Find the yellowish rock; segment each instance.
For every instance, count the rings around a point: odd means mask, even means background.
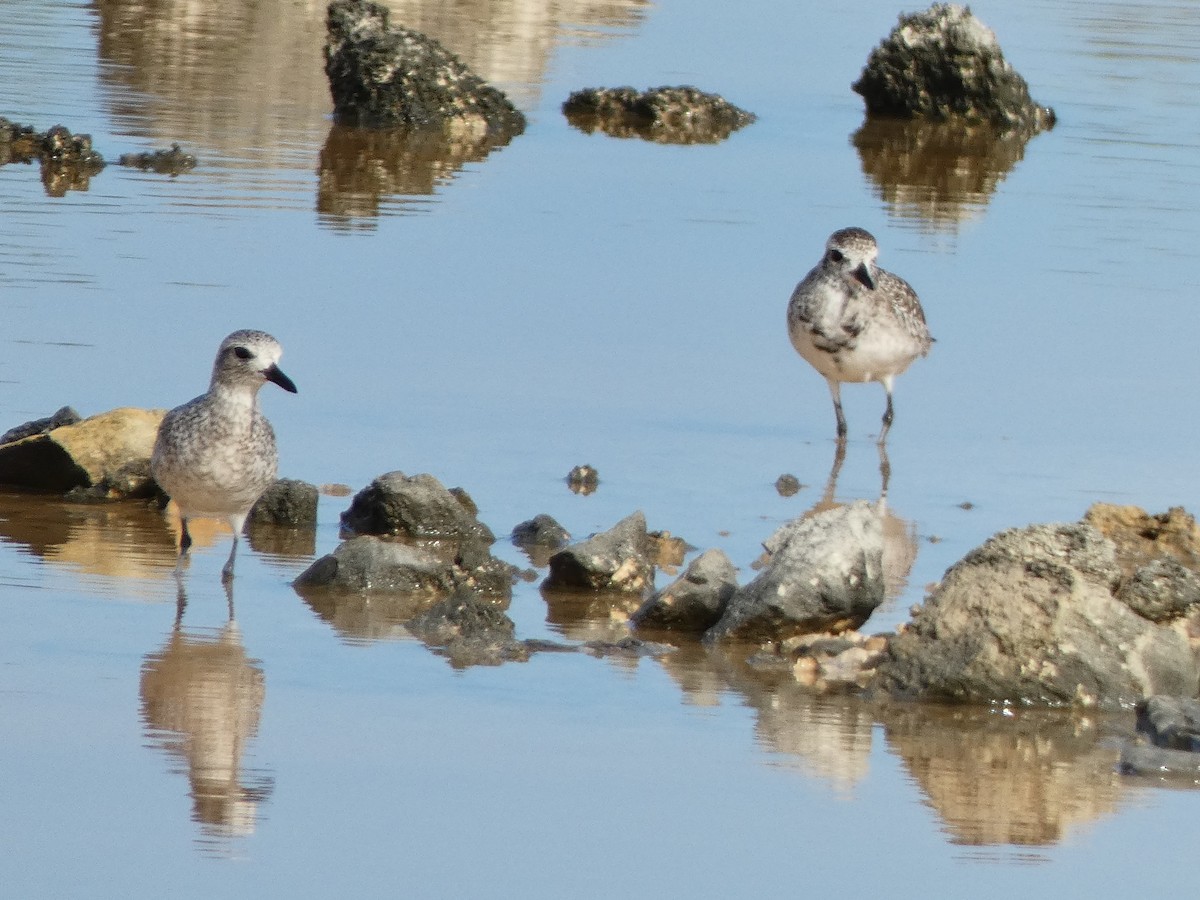
[[[13,487],[64,493],[74,488],[111,485],[117,493],[134,493],[149,485],[149,463],[158,427],[166,411],[132,408],[118,408],[69,425],[0,446],[0,483]]]

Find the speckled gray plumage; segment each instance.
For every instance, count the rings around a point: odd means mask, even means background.
[[[151,472],[157,483],[177,503],[183,523],[181,554],[190,543],[186,525],[189,518],[220,518],[229,521],[234,530],[234,548],[251,507],[276,478],[278,461],[274,430],[258,408],[257,394],[262,385],[269,380],[294,393],[294,383],[277,368],[282,349],[274,337],[261,331],[241,330],[227,336],[218,351],[208,392],[168,412],[161,422],[151,460]],[[232,574],[232,552],[225,575]]]
[[[933,341],[917,294],[905,280],[875,265],[878,249],[874,236],[860,227],[840,229],[829,237],[822,259],[795,288],[787,310],[788,332],[794,347],[827,381],[835,407],[839,437],[845,437],[846,429],[840,401],[840,383],[879,381],[887,392],[887,407],[879,440],[885,440],[892,418],[892,390],[894,377],[904,372],[914,360],[927,354]]]

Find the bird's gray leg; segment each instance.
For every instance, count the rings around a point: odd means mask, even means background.
[[[839,441],[844,441],[847,435],[848,430],[842,407],[840,396],[840,383],[832,379],[827,379],[828,384],[834,407],[837,425],[837,437]]]

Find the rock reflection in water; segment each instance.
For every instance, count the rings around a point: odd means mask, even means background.
[[[596,641],[609,642],[620,641],[630,635],[629,619],[645,599],[641,594],[616,591],[588,592],[584,591],[548,590],[543,586],[540,591],[547,608],[546,622],[552,629],[565,638],[580,642]]]
[[[378,129],[333,125],[320,152],[317,211],[322,221],[337,228],[372,227],[383,205],[398,198],[417,198],[432,196],[438,188],[450,182],[467,163],[482,161],[494,150],[504,145],[485,135],[450,140],[440,130],[412,131],[405,129]],[[412,211],[418,209],[416,201],[396,204],[397,208]]]
[[[243,155],[247,135],[254,135],[256,158],[269,165],[288,161],[294,145],[289,138],[306,125],[321,122],[333,106],[321,58],[326,31],[327,0],[261,0],[197,4],[183,0],[95,0],[101,81],[117,120],[159,143],[180,139]],[[467,0],[450,4],[439,0],[385,0],[393,21],[436,38],[488,82],[504,86],[521,104],[534,101],[558,43],[610,40],[639,25],[649,6],[649,0],[567,0],[553,3],[530,0]],[[290,159],[292,166],[308,170],[312,160]]]
[[[260,805],[269,795],[273,785],[269,775],[243,772],[244,756],[258,729],[265,693],[264,674],[258,662],[247,657],[238,627],[232,615],[232,595],[228,622],[218,630],[186,630],[181,625],[186,600],[181,583],[175,624],[164,647],[144,658],[140,683],[141,713],[148,740],[179,763],[188,776],[193,804],[192,817],[200,826],[205,837],[222,846],[230,839],[254,833]]]
[[[352,593],[323,588],[299,591],[304,603],[323,621],[329,624],[340,638],[348,643],[366,643],[383,640],[400,640],[412,637],[404,624],[433,605],[437,599],[426,594],[412,594],[372,592]]]
[[[858,152],[863,170],[894,217],[918,220],[934,231],[955,231],[959,224],[981,214],[998,186],[1022,158],[1030,135],[1019,130],[1001,131],[990,125],[955,122],[911,121],[874,117],[867,119],[851,139]]]
[[[0,493],[0,540],[22,547],[49,563],[65,566],[85,574],[132,580],[147,580],[159,577],[174,564],[174,538],[164,526],[159,512],[141,501],[94,503],[74,503],[61,498],[42,495]]]
[[[638,26],[651,6],[650,0],[567,0],[553,3],[542,0],[465,0],[453,3],[424,0],[382,0],[392,12],[392,21],[435,37],[490,82],[509,86],[515,99],[531,104],[558,43],[596,43],[611,39]]]
[[[1100,739],[1119,730],[1116,721],[1053,710],[1003,710],[987,707],[946,707],[916,704],[891,706],[881,709],[887,744],[902,761],[955,843],[972,846],[1013,845],[1031,847],[1057,845],[1071,828],[1116,812],[1123,788],[1116,766],[1119,750]]]
[[[840,794],[847,794],[868,775],[874,723],[869,706],[852,697],[825,697],[797,683],[787,667],[758,668],[744,659],[744,649],[720,646],[709,648],[694,644],[659,658],[659,663],[682,690],[685,702],[699,707],[718,706],[723,696],[732,694],[755,713],[755,735],[764,749],[779,755],[777,761],[831,785]]]

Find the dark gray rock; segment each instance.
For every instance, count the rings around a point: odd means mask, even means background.
[[[548,567],[550,557],[569,542],[571,535],[556,521],[546,514],[540,514],[532,519],[517,525],[511,535],[512,543],[521,549],[536,568]],[[536,580],[537,573],[531,570],[532,580]]]
[[[0,436],[0,445],[12,442],[36,435],[45,434],[62,426],[74,424],[82,421],[82,417],[71,406],[64,406],[48,417],[32,420],[10,429]]]
[[[87,486],[78,485],[70,489],[64,496],[65,500],[78,503],[97,503],[115,500],[159,498],[164,507],[167,499],[153,479],[150,469],[149,461],[145,459],[134,459],[122,463],[104,473],[99,480]]]
[[[798,634],[842,631],[860,626],[886,597],[882,563],[883,545],[883,524],[878,510],[870,503],[860,501],[786,523],[764,545],[770,555],[766,566],[753,581],[733,594],[721,619],[704,635],[707,642],[730,639],[757,641],[776,641]]]
[[[495,540],[492,532],[476,518],[474,503],[460,489],[457,493],[447,490],[433,475],[423,474],[409,477],[398,470],[380,476],[355,496],[350,506],[341,516],[342,528],[357,534],[398,535],[416,539],[449,539],[459,541],[480,541],[490,544]]]
[[[1157,779],[1174,787],[1200,784],[1200,754],[1192,752],[1159,748],[1128,740],[1122,745],[1117,769],[1122,775]]]
[[[390,24],[388,8],[366,0],[336,0],[328,5],[325,63],[337,120],[345,124],[403,126],[418,129],[440,129],[448,136],[502,136],[506,140],[523,131],[526,119],[500,91],[490,86],[438,42],[418,32]]]
[[[493,555],[488,544],[482,541],[467,541],[449,544],[447,555],[451,564],[451,575],[456,585],[488,596],[507,596],[511,594],[512,587],[519,575],[517,568]]]
[[[561,108],[572,126],[589,133],[599,130],[617,138],[637,137],[659,143],[676,144],[713,144],[724,140],[734,131],[756,121],[754,115],[730,103],[717,94],[707,93],[691,86],[663,86],[640,92],[631,87],[603,88],[588,88],[573,92]]]
[[[675,652],[678,648],[663,643],[647,641],[634,637],[628,637],[615,641],[595,640],[585,641],[576,648],[581,652],[597,658],[605,658],[622,657],[634,659],[645,657],[662,657]]]
[[[988,122],[1002,128],[1015,128],[1035,132],[1052,128],[1056,120],[1053,110],[1033,103],[1025,80],[1006,62],[995,35],[963,5],[935,3],[927,11],[901,15],[894,30],[872,51],[858,81],[851,87],[864,98],[868,115],[904,118],[957,119],[967,122]]]
[[[878,672],[876,687],[891,694],[919,699],[1087,706],[1122,708],[1153,694],[1195,696],[1200,686],[1196,655],[1178,622],[1159,624],[1142,616],[1115,595],[1123,578],[1114,543],[1089,524],[1079,523],[1016,528],[997,534],[952,567],[922,607],[914,612],[912,624],[891,640]]]
[[[380,591],[437,596],[453,589],[454,581],[450,568],[430,552],[417,547],[368,535],[356,537],[343,542],[331,553],[317,560],[292,583],[296,589],[328,588],[355,591]]]
[[[1146,736],[1151,743],[1160,748],[1193,752],[1200,749],[1200,701],[1190,697],[1154,696],[1145,699],[1137,705],[1137,730]]]
[[[288,527],[311,527],[316,525],[319,491],[316,486],[299,480],[289,479],[279,479],[263,493],[249,514],[249,522],[278,525]]]
[[[509,594],[517,573],[513,566],[494,557],[489,550],[495,535],[477,519],[477,508],[468,494],[460,488],[447,490],[433,475],[424,474],[410,477],[401,472],[391,472],[379,477],[355,496],[350,507],[342,516],[343,529],[358,534],[397,535],[421,542],[442,559],[454,584],[488,594]]]
[[[527,661],[531,653],[529,646],[515,638],[515,626],[509,617],[495,604],[482,599],[471,591],[458,591],[409,621],[406,626],[409,631],[428,646],[447,658],[454,668],[464,668],[476,665],[499,665],[507,661]]]
[[[656,628],[701,633],[716,624],[737,587],[736,569],[725,553],[719,549],[710,549],[696,557],[680,577],[646,601],[632,616],[632,623],[639,628]]]
[[[568,547],[552,556],[549,561],[549,574],[543,586],[546,591],[612,591],[627,594],[640,594],[653,587],[654,567],[650,557],[650,549],[644,514],[639,511],[628,516],[611,529]]]
[[[531,519],[514,526],[511,537],[513,544],[519,547],[549,547],[557,549],[566,545],[570,538],[569,533],[552,517],[546,514],[540,514]]]

